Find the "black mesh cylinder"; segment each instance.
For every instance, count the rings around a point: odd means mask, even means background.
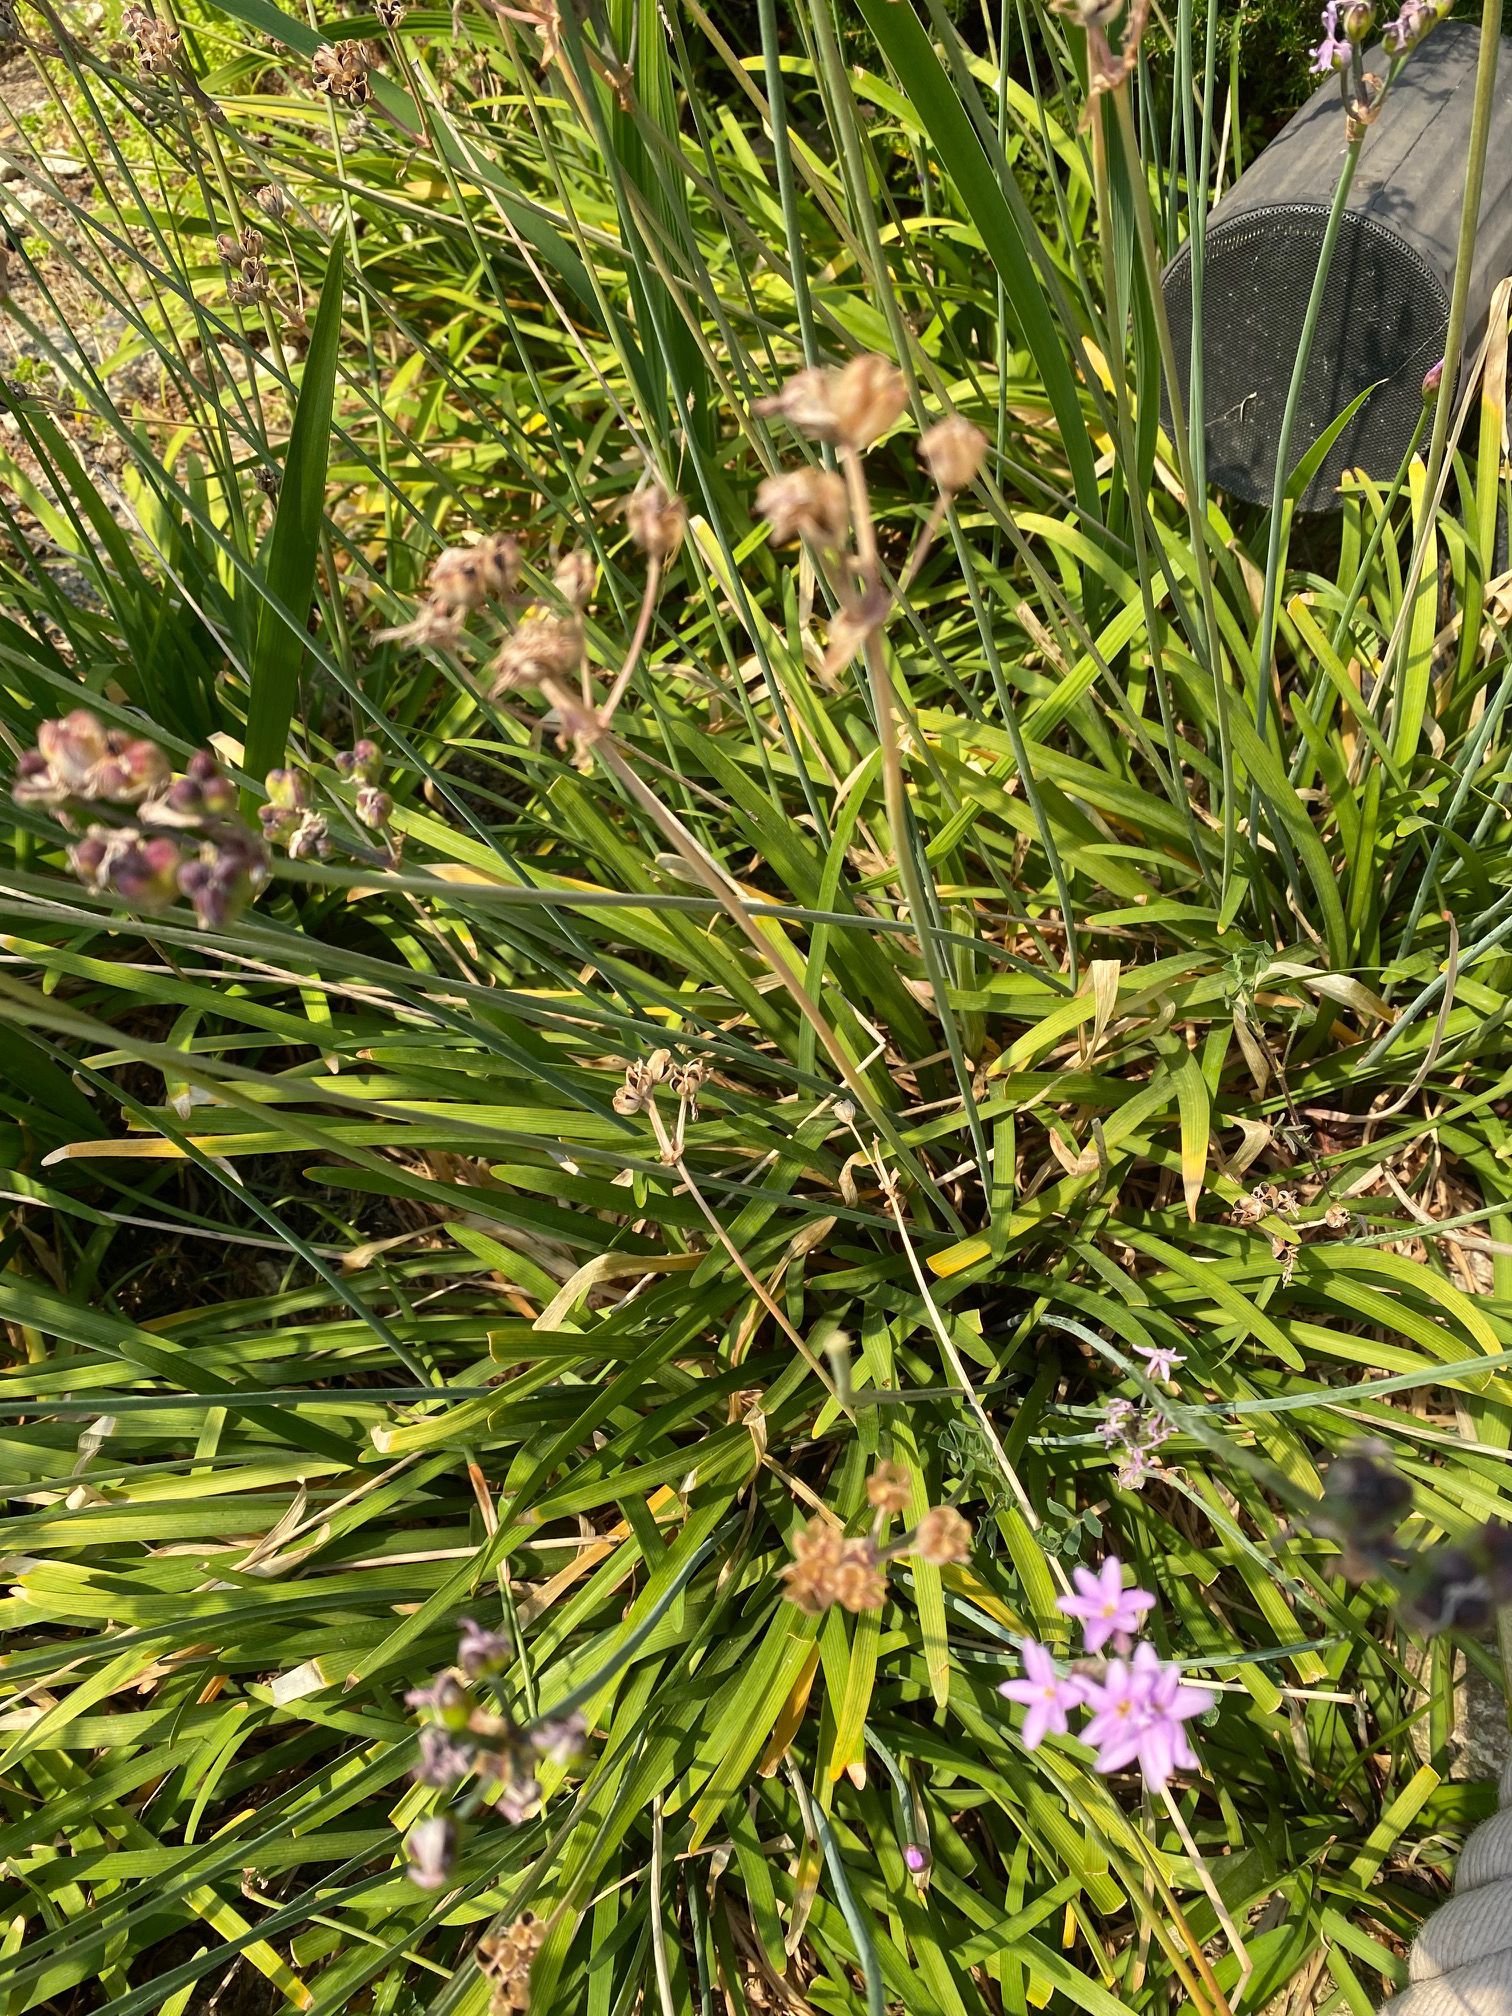
[[[1450,22],[1435,29],[1410,57],[1365,141],[1333,260],[1288,456],[1291,468],[1356,397],[1374,386],[1299,499],[1300,509],[1328,510],[1347,468],[1384,480],[1396,474],[1420,412],[1423,375],[1443,354],[1470,134],[1479,35],[1472,26]],[[1209,480],[1252,503],[1270,504],[1283,407],[1345,146],[1345,117],[1337,79],[1332,75],[1211,212],[1206,235],[1202,325],[1204,423]],[[1504,40],[1497,69],[1496,98],[1468,306],[1466,354],[1480,341],[1495,284],[1512,271],[1512,45]],[[1174,257],[1162,280],[1187,403],[1192,320],[1190,245]],[[1390,58],[1376,49],[1366,67],[1384,77]]]

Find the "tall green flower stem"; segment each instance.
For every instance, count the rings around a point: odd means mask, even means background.
[[[1212,682],[1220,754],[1223,906],[1227,905],[1236,848],[1233,759],[1228,720],[1228,701],[1209,553],[1205,486],[1199,492],[1190,454],[1186,419],[1176,364],[1175,349],[1160,282],[1161,265],[1154,232],[1146,173],[1140,155],[1125,79],[1111,93],[1130,181],[1136,231],[1152,304],[1161,369],[1168,389],[1172,442],[1187,513],[1202,616],[1204,653]]]
[[[1469,155],[1466,168],[1442,373],[1436,399],[1420,512],[1415,525],[1412,556],[1401,599],[1402,614],[1393,634],[1379,690],[1381,706],[1396,692],[1398,674],[1409,636],[1408,614],[1414,605],[1435,517],[1448,444],[1450,420],[1463,353],[1465,319],[1490,132],[1504,0],[1485,0],[1478,48]]]
[[[1353,121],[1349,143],[1327,222],[1292,371],[1277,444],[1256,655],[1255,727],[1262,739],[1266,730],[1280,586],[1283,533],[1286,523],[1283,494],[1290,471],[1291,442],[1302,391],[1308,371],[1321,308],[1351,188],[1367,129]],[[1252,785],[1250,804],[1250,829],[1254,833],[1259,789]]]
[[[1431,520],[1433,501],[1446,451],[1451,409],[1463,350],[1466,313],[1492,115],[1504,0],[1484,0],[1478,51],[1469,158],[1466,166],[1455,267],[1445,343],[1443,371],[1435,405],[1424,490],[1424,521],[1417,534],[1418,545],[1426,547],[1426,529]],[[1421,553],[1414,555],[1420,568]]]

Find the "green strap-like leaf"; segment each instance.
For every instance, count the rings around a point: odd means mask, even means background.
[[[252,669],[245,757],[247,770],[256,778],[282,762],[305,649],[304,617],[313,596],[322,525],[341,319],[344,248],[338,242],[328,264],[296,406],[266,565],[267,599],[260,610]]]

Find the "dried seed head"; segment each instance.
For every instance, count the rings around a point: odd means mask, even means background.
[[[908,1510],[912,1502],[912,1485],[907,1473],[890,1460],[879,1465],[868,1480],[866,1490],[868,1501],[876,1510],[900,1515]]]
[[[262,186],[254,192],[253,200],[264,215],[274,222],[282,222],[293,209],[292,199],[283,187],[274,182]]]
[[[526,617],[507,638],[493,662],[493,693],[498,694],[574,675],[582,663],[584,644],[582,629],[578,620],[546,615]]]
[[[800,434],[863,451],[900,419],[907,405],[907,387],[901,372],[883,356],[867,352],[836,368],[808,368],[791,375],[778,394],[757,402],[757,412],[785,417]]]
[[[569,604],[580,611],[586,609],[592,597],[597,578],[597,563],[591,552],[585,548],[572,548],[562,554],[556,563],[553,578],[557,590]]]
[[[242,306],[255,305],[267,299],[269,292],[269,280],[266,264],[260,257],[249,256],[241,260],[239,273],[230,279],[227,289],[228,297],[233,305]]]
[[[374,12],[381,26],[389,30],[397,28],[404,20],[407,10],[403,0],[376,0]]]
[[[370,96],[369,73],[378,63],[379,53],[370,41],[344,40],[333,44],[325,44],[315,52],[312,62],[312,79],[315,90],[336,100],[360,107],[366,104]]]
[[[849,1538],[827,1518],[814,1517],[793,1538],[793,1559],[780,1570],[787,1598],[804,1611],[815,1615],[837,1604],[853,1612],[880,1608],[886,1597],[886,1583],[878,1557],[868,1538]]]
[[[652,559],[665,561],[675,555],[683,540],[687,522],[686,509],[681,500],[654,479],[632,494],[625,507],[626,524],[636,545]]]
[[[833,383],[837,373],[830,369],[807,367],[791,375],[776,394],[757,400],[755,409],[759,414],[784,418],[800,435],[832,443],[839,439],[832,395]]]
[[[942,492],[952,496],[968,487],[980,473],[988,445],[986,436],[980,429],[960,415],[951,415],[933,424],[920,436],[918,454]]]
[[[520,553],[517,540],[510,534],[487,535],[472,546],[446,549],[433,561],[428,580],[429,600],[434,607],[450,613],[476,610],[513,592],[519,581]]]
[[[849,525],[849,509],[844,479],[834,471],[807,468],[782,472],[761,482],[756,494],[756,511],[771,524],[773,539],[782,544],[799,538],[822,551],[838,551],[845,543]]]
[[[171,24],[160,22],[143,6],[132,4],[124,9],[121,19],[122,30],[135,48],[139,67],[144,74],[159,75],[168,73],[176,66],[181,50],[181,38]]]
[[[498,2016],[503,2012],[528,2010],[530,2004],[529,1975],[531,1966],[545,1938],[546,1925],[527,1911],[501,1932],[484,1938],[477,1948],[478,1965],[492,1985],[492,2011]]]
[[[914,1535],[912,1551],[925,1561],[936,1565],[963,1564],[969,1560],[973,1528],[954,1508],[941,1506],[929,1509],[920,1521]]]
[[[839,441],[858,451],[864,450],[896,423],[907,407],[907,388],[902,373],[886,359],[872,352],[852,359],[835,374],[830,396]]]
[[[380,830],[388,824],[393,812],[393,802],[390,794],[376,786],[363,786],[356,795],[355,808],[356,815],[363,825],[375,830]]]

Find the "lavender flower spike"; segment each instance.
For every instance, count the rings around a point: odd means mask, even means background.
[[[1140,1629],[1144,1613],[1153,1607],[1156,1599],[1151,1593],[1138,1588],[1122,1589],[1122,1562],[1110,1554],[1096,1573],[1079,1565],[1072,1571],[1077,1593],[1058,1598],[1056,1607],[1062,1614],[1082,1621],[1086,1651],[1096,1654],[1114,1635],[1135,1633]]]
[[[1033,1640],[1023,1641],[1024,1677],[1001,1682],[997,1690],[1003,1697],[1027,1708],[1021,1736],[1026,1749],[1035,1750],[1049,1733],[1066,1734],[1068,1709],[1082,1705],[1086,1697],[1084,1683],[1077,1677],[1061,1677],[1047,1648]]]

